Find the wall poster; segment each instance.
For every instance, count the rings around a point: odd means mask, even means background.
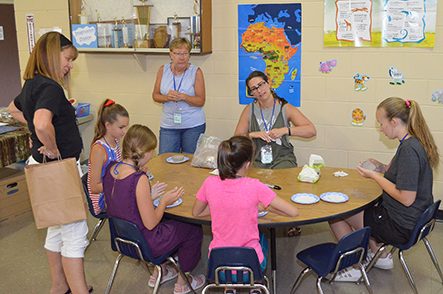
[[[325,0],[324,33],[324,47],[434,47],[437,0]]]
[[[245,85],[245,81],[249,74],[256,70],[264,72],[268,77],[272,88],[280,97],[284,98],[294,106],[300,106],[300,77],[301,55],[301,4],[269,4],[249,5],[238,5],[239,71],[239,104],[248,104],[253,101],[253,97],[249,95]]]

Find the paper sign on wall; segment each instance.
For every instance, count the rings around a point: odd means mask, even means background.
[[[0,26],[0,40],[4,40],[4,35],[3,26]]]

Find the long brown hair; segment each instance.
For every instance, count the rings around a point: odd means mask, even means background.
[[[98,116],[94,131],[94,135],[91,146],[98,140],[102,138],[106,133],[106,122],[113,123],[117,120],[117,116],[125,117],[129,117],[127,110],[121,105],[116,103],[109,99],[105,99],[100,106],[98,112]]]
[[[139,166],[139,161],[144,157],[145,153],[149,152],[155,149],[157,145],[157,139],[154,133],[147,127],[139,124],[134,124],[136,125],[131,126],[128,131],[124,137],[122,147],[122,159],[131,159],[134,161],[135,165],[138,170],[142,167]]]
[[[265,82],[269,84],[269,79],[267,75],[260,71],[253,71],[252,74],[251,72],[245,82],[247,87],[250,92],[251,90],[249,86],[249,81],[253,78],[258,77],[265,81]],[[275,99],[282,104],[282,106],[289,102],[287,102],[285,99],[278,96],[272,88],[271,91],[271,92],[274,98]]]
[[[254,157],[255,152],[255,148],[254,144],[252,140],[244,136],[234,136],[229,139],[222,142],[219,146],[218,150],[217,163],[217,167],[219,171],[219,175],[222,180],[227,179],[232,179],[236,178],[236,174],[242,167],[246,162],[251,162]]]
[[[60,52],[71,47],[74,53],[73,60],[75,60],[78,56],[78,49],[71,43],[64,46],[61,45],[61,39],[68,40],[64,36],[57,32],[48,32],[39,38],[29,58],[23,77],[24,80],[33,79],[36,73],[49,78],[61,84],[62,86],[67,87],[69,83],[70,73],[69,73],[62,78],[60,73],[61,67]]]
[[[386,118],[390,120],[394,118],[400,119],[407,127],[409,135],[416,137],[423,146],[429,160],[431,168],[437,168],[439,163],[439,153],[433,137],[427,125],[418,103],[413,100],[406,100],[396,97],[388,97],[378,105],[377,110],[381,108],[385,109]]]

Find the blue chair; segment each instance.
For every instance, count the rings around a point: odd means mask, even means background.
[[[133,223],[120,219],[112,217],[109,217],[109,221],[111,237],[111,246],[114,251],[118,251],[119,253],[106,289],[106,294],[110,293],[119,264],[124,255],[141,261],[146,267],[149,270],[148,264],[153,264],[157,269],[159,273],[154,287],[153,294],[157,294],[162,276],[162,271],[160,266],[165,260],[169,260],[177,269],[187,283],[191,292],[195,294],[195,292],[192,288],[187,278],[176,260],[171,256],[180,246],[180,245],[169,252],[156,258],[152,256],[151,251],[143,235],[138,227]]]
[[[357,230],[343,237],[337,244],[333,243],[325,243],[313,246],[302,251],[297,254],[297,258],[306,264],[308,266],[299,275],[291,291],[291,294],[295,293],[303,278],[308,272],[312,270],[319,276],[317,280],[317,293],[322,294],[321,280],[331,274],[332,276],[329,282],[332,283],[336,276],[338,271],[342,270],[351,266],[358,265],[363,277],[369,293],[373,293],[364,268],[361,262],[365,259],[369,241],[371,228],[366,227],[359,230]]]
[[[205,294],[210,288],[224,288],[228,287],[233,288],[245,288],[249,289],[256,288],[260,288],[262,292],[268,294],[270,293],[267,287],[262,284],[265,280],[267,286],[269,283],[267,278],[263,275],[257,255],[254,249],[249,247],[220,247],[218,248],[213,248],[211,251],[208,263],[208,280],[213,283],[209,283],[203,290],[201,294]],[[243,273],[248,271],[249,275]],[[237,271],[236,274],[231,271]]]
[[[87,181],[88,173],[86,173],[81,178],[88,205],[89,212],[90,212],[93,217],[99,219],[99,220],[93,231],[88,239],[89,243],[85,250],[86,251],[89,247],[93,241],[95,241],[98,234],[105,223],[107,218],[107,214],[106,212],[102,212],[98,214],[95,214],[92,202],[90,198],[88,189],[87,185]]]
[[[429,242],[426,238],[430,232],[434,229],[435,222],[438,210],[441,200],[439,200],[434,203],[428,208],[427,208],[419,219],[413,231],[410,239],[407,244],[403,245],[386,244],[382,246],[374,257],[368,265],[367,270],[369,272],[387,246],[391,245],[393,248],[392,252],[399,248],[398,254],[402,267],[405,273],[414,292],[414,293],[418,294],[418,291],[414,281],[406,263],[403,255],[403,251],[407,250],[419,243],[422,239],[432,260],[437,271],[438,272],[443,284],[443,275],[437,260]]]

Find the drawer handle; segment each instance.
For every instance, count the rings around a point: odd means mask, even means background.
[[[7,185],[7,189],[9,189],[17,186],[19,184],[16,182],[14,183],[12,183]]]

